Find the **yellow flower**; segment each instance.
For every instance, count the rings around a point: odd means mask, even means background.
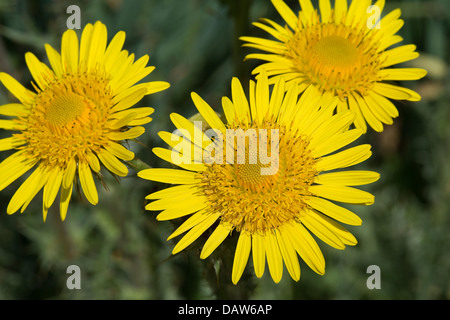
[[[154,67],[146,66],[149,58],[145,56],[135,61],[135,56],[122,49],[125,39],[125,32],[117,33],[107,47],[107,27],[99,21],[93,25],[89,24],[83,29],[80,43],[74,30],[68,30],[62,35],[61,55],[49,45],[44,45],[52,69],[40,61],[31,52],[25,55],[27,65],[34,79],[33,86],[36,92],[28,90],[8,74],[0,73],[0,80],[5,86],[20,102],[0,106],[0,114],[12,118],[0,120],[0,128],[16,132],[10,137],[0,140],[0,151],[15,150],[13,154],[0,163],[0,191],[33,168],[35,169],[14,194],[7,208],[7,213],[12,214],[19,210],[23,212],[38,192],[43,188],[43,216],[44,220],[60,189],[60,219],[65,219],[74,184],[78,178],[87,200],[94,205],[98,203],[98,195],[92,172],[100,178],[101,164],[116,176],[126,176],[129,170],[121,160],[128,161],[134,159],[134,154],[123,145],[122,141],[140,136],[145,131],[142,125],[151,121],[149,115],[155,111],[151,108],[131,108],[146,95],[166,89],[170,85],[165,82],[148,82],[135,84],[153,71]]]
[[[214,229],[202,249],[200,258],[205,259],[235,230],[239,235],[232,271],[232,283],[238,282],[247,263],[251,250],[256,277],[261,277],[264,272],[266,257],[271,276],[276,283],[282,278],[283,260],[291,277],[298,281],[300,277],[300,268],[297,253],[317,274],[325,274],[325,264],[322,252],[310,232],[337,249],[344,249],[346,245],[355,245],[357,241],[353,235],[337,222],[360,226],[361,220],[358,216],[333,202],[369,205],[374,203],[374,195],[350,186],[366,185],[379,179],[379,173],[357,170],[336,170],[357,164],[371,157],[371,145],[361,145],[339,151],[362,135],[361,129],[348,129],[354,119],[354,113],[346,111],[333,115],[338,98],[318,95],[314,86],[309,87],[299,99],[295,84],[289,86],[279,77],[270,95],[267,75],[263,72],[257,82],[250,81],[248,100],[238,79],[232,79],[232,101],[224,96],[222,103],[227,123],[223,122],[208,104],[196,94],[192,93],[193,102],[207,124],[193,123],[180,115],[171,113],[171,119],[177,129],[174,133],[160,132],[160,136],[172,149],[154,148],[153,152],[159,157],[184,169],[155,168],[139,171],[138,176],[144,179],[177,185],[149,194],[146,199],[155,200],[146,205],[146,210],[161,211],[156,220],[171,220],[190,215],[171,235],[169,239],[185,234],[173,249],[173,254],[182,251],[208,229]]]
[[[368,123],[375,131],[383,132],[383,124],[392,124],[399,111],[389,99],[399,100],[420,101],[420,96],[412,90],[388,83],[385,81],[408,80],[416,80],[425,76],[427,71],[417,68],[393,68],[393,66],[419,57],[415,45],[404,45],[389,49],[403,40],[396,32],[403,26],[404,21],[400,19],[401,9],[395,9],[380,20],[380,16],[385,4],[385,0],[379,0],[371,7],[372,0],[352,1],[348,8],[347,0],[336,0],[333,10],[329,0],[319,0],[320,15],[309,0],[299,0],[302,10],[296,16],[282,0],[272,0],[273,4],[288,26],[284,27],[268,19],[262,19],[263,23],[257,22],[253,24],[267,32],[277,40],[271,40],[254,37],[241,37],[245,45],[266,52],[246,55],[246,59],[258,59],[266,61],[254,69],[253,74],[259,74],[263,68],[267,70],[271,83],[275,83],[281,75],[287,81],[298,80],[300,93],[310,86],[315,86],[320,94],[329,94],[339,97],[338,110],[351,110],[356,113],[355,126],[366,132]]]

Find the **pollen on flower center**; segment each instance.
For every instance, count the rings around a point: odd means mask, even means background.
[[[268,129],[275,128],[279,130],[279,156],[274,158],[270,152],[266,155],[274,161],[266,164],[255,154],[246,150],[246,162],[239,164],[215,164],[207,165],[207,170],[202,173],[202,184],[201,188],[214,212],[220,212],[222,221],[239,231],[262,234],[287,222],[300,217],[306,205],[304,199],[311,194],[308,189],[312,183],[317,172],[315,168],[315,160],[312,156],[308,147],[310,142],[306,137],[300,136],[284,127],[277,127],[269,122],[260,126]],[[268,169],[276,168],[272,174],[261,174],[261,169]]]
[[[286,54],[292,61],[295,68],[311,83],[315,85],[323,92],[332,92],[341,98],[341,100],[345,100],[349,92],[357,91],[364,95],[379,80],[378,75],[382,62],[377,51],[378,44],[374,44],[372,36],[368,36],[362,31],[340,24],[318,24],[311,27],[297,30],[286,43]]]
[[[105,137],[105,125],[111,108],[112,94],[108,82],[102,73],[94,72],[88,73],[82,72],[78,74],[69,74],[49,84],[45,90],[39,92],[31,108],[30,115],[25,120],[27,129],[21,134],[27,142],[26,150],[30,157],[35,157],[52,166],[57,165],[62,168],[66,167],[70,159],[86,160],[90,153],[95,152],[108,143]]]
[[[65,125],[74,120],[81,115],[86,108],[86,104],[82,96],[72,93],[68,93],[56,97],[55,99],[50,105],[45,115],[46,120],[50,123],[55,126],[61,126]]]
[[[357,48],[350,42],[346,39],[339,36],[332,35],[323,38],[317,42],[314,52],[317,58],[317,60],[326,65],[330,66],[334,66],[337,68],[346,68],[353,65],[359,61],[359,54]]]

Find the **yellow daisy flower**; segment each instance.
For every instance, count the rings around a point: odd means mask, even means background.
[[[302,9],[297,16],[282,0],[272,0],[273,5],[288,25],[284,27],[268,19],[253,24],[275,37],[276,41],[254,37],[241,37],[246,46],[267,52],[246,55],[246,59],[258,59],[266,61],[254,69],[253,74],[259,74],[263,68],[267,70],[271,83],[275,83],[281,75],[287,81],[298,80],[300,93],[310,86],[315,86],[320,94],[330,94],[339,97],[338,110],[351,110],[356,113],[355,126],[366,132],[368,123],[375,131],[383,132],[383,124],[392,124],[399,112],[389,99],[399,100],[418,101],[422,98],[412,90],[388,83],[385,81],[408,80],[416,80],[426,76],[426,71],[419,68],[393,68],[394,65],[414,59],[419,56],[414,45],[404,45],[389,49],[403,40],[396,32],[403,26],[404,21],[400,19],[401,9],[396,9],[380,19],[386,0],[378,0],[372,7],[371,0],[352,1],[348,8],[347,0],[336,0],[334,8],[331,8],[330,0],[319,0],[320,15],[309,0],[299,0]]]
[[[126,176],[129,170],[121,160],[128,161],[134,159],[134,154],[123,145],[122,141],[136,138],[145,132],[142,125],[151,121],[149,115],[153,113],[153,108],[130,108],[146,95],[166,89],[170,85],[165,82],[149,82],[136,84],[155,69],[151,66],[146,66],[150,57],[145,56],[135,61],[135,56],[122,49],[125,39],[125,32],[118,32],[107,46],[107,27],[99,21],[93,25],[89,24],[83,29],[80,42],[74,30],[68,30],[62,35],[61,54],[49,45],[44,45],[52,69],[40,61],[30,52],[25,55],[27,65],[34,79],[33,86],[36,92],[27,89],[8,74],[0,73],[0,81],[20,102],[0,106],[0,114],[11,118],[0,120],[0,129],[15,131],[12,136],[0,140],[0,151],[15,150],[15,152],[0,163],[0,191],[33,168],[36,168],[27,178],[14,194],[7,208],[7,213],[12,214],[19,210],[23,212],[34,197],[43,187],[43,216],[44,220],[60,189],[60,219],[65,219],[74,184],[78,177],[87,200],[94,205],[98,203],[98,192],[93,178],[93,174],[100,178],[101,164],[116,176]]]
[[[213,229],[200,254],[201,259],[208,257],[234,230],[239,233],[232,271],[232,282],[237,284],[247,263],[251,250],[256,277],[262,277],[267,259],[270,274],[276,283],[282,278],[283,261],[291,277],[298,281],[300,277],[300,268],[297,253],[317,274],[324,274],[325,264],[322,252],[310,232],[328,244],[338,249],[344,249],[346,245],[354,245],[358,242],[352,234],[339,224],[361,225],[359,216],[333,202],[369,205],[374,203],[374,195],[352,187],[370,183],[380,179],[377,172],[354,170],[335,170],[358,164],[371,156],[371,145],[361,145],[343,150],[339,150],[360,137],[362,129],[348,129],[354,119],[354,113],[346,111],[333,115],[338,98],[319,96],[314,86],[309,87],[299,99],[296,84],[288,86],[279,76],[271,94],[267,77],[264,72],[257,82],[250,81],[248,100],[238,79],[232,79],[232,100],[224,96],[222,103],[227,123],[223,122],[208,104],[196,94],[192,93],[193,102],[207,124],[194,123],[175,113],[171,114],[171,120],[178,129],[174,133],[160,132],[160,136],[172,149],[154,148],[153,152],[159,157],[184,169],[155,168],[138,171],[138,176],[144,179],[177,185],[149,194],[146,199],[154,200],[145,206],[148,211],[161,211],[156,220],[171,220],[190,215],[171,235],[169,239],[185,234],[173,249],[173,254],[179,253],[209,229]],[[201,128],[212,128],[202,132]]]

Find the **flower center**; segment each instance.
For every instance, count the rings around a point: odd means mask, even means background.
[[[314,25],[301,28],[295,31],[286,43],[286,56],[290,58],[296,71],[300,73],[307,83],[315,84],[323,92],[331,92],[344,100],[350,92],[356,91],[363,95],[367,93],[379,79],[379,72],[382,62],[380,58],[380,54],[377,50],[379,43],[374,40],[372,33],[366,34],[365,30],[334,23],[323,24],[317,15],[317,21]]]
[[[47,111],[45,115],[46,120],[51,124],[55,126],[63,126],[68,124],[73,121],[80,116],[86,108],[86,104],[82,96],[70,92],[68,93],[57,96],[54,100],[49,106]]]
[[[312,183],[317,172],[315,168],[315,161],[308,148],[309,140],[271,121],[266,121],[260,125],[240,125],[241,128],[247,129],[251,128],[256,129],[257,135],[261,131],[265,134],[273,129],[277,130],[279,139],[273,139],[273,135],[268,137],[267,150],[253,149],[248,144],[245,150],[246,158],[245,162],[233,164],[228,162],[223,164],[214,163],[207,166],[207,170],[201,173],[202,182],[200,188],[208,200],[209,206],[213,212],[220,212],[222,221],[239,231],[243,231],[251,233],[264,233],[301,216],[306,204],[303,199],[311,193],[307,190]],[[272,146],[274,140],[278,143],[278,150]],[[239,146],[233,151],[238,154]]]
[[[323,64],[329,67],[342,70],[343,71],[354,65],[359,62],[359,53],[356,47],[351,42],[346,39],[339,36],[332,35],[323,38],[317,42],[313,55],[315,55],[316,59]]]
[[[22,131],[21,135],[27,142],[25,147],[30,157],[36,157],[43,163],[53,167],[65,168],[70,160],[75,158],[79,161],[86,161],[90,153],[96,152],[103,146],[107,145],[108,141],[105,137],[106,129],[106,123],[112,103],[113,96],[109,87],[109,82],[103,74],[98,72],[81,72],[77,74],[67,74],[62,78],[56,79],[43,91],[39,91],[35,100],[30,106],[30,115],[26,118],[22,119],[27,129]]]

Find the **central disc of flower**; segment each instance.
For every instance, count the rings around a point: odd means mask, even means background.
[[[335,68],[336,70],[340,70],[344,71],[349,68],[350,68],[359,62],[359,53],[355,45],[346,39],[336,35],[332,35],[323,38],[316,43],[315,49],[313,54],[317,60],[330,68]]]
[[[278,133],[278,140],[269,135],[266,144],[262,143],[263,148],[252,148],[250,144],[245,145],[245,163],[230,163],[229,159],[222,164],[218,163],[207,165],[207,170],[202,172],[202,177],[201,189],[208,201],[209,206],[213,212],[220,212],[222,222],[239,231],[263,234],[301,216],[306,206],[304,199],[310,195],[309,187],[313,182],[316,174],[315,161],[308,148],[310,142],[307,138],[278,125],[271,121],[266,121],[261,124],[239,125],[245,132],[249,129],[255,129],[257,138],[273,129]],[[242,147],[238,145],[233,151],[235,155],[244,154]],[[272,143],[277,143],[277,149]],[[254,139],[259,143],[261,139]]]
[[[54,100],[49,106],[47,111],[45,117],[48,122],[54,126],[64,126],[75,120],[83,114],[83,111],[85,111],[87,106],[83,97],[77,94],[70,92],[56,96]]]
[[[90,153],[95,152],[108,143],[105,137],[106,123],[112,103],[113,96],[109,87],[109,83],[103,74],[94,72],[81,72],[77,74],[68,74],[61,78],[56,79],[43,90],[39,91],[34,102],[30,107],[30,115],[24,121],[27,129],[21,133],[27,141],[26,149],[30,157],[35,157],[53,167],[66,168],[70,159],[86,160]]]
[[[305,79],[305,81],[314,84],[323,92],[331,92],[339,96],[344,101],[349,92],[357,91],[363,95],[379,80],[379,73],[381,66],[380,54],[377,50],[379,43],[375,40],[372,33],[366,34],[364,29],[354,28],[340,24],[331,23],[325,24],[319,22],[314,25],[298,29],[286,43],[286,56],[291,59],[294,67]]]

